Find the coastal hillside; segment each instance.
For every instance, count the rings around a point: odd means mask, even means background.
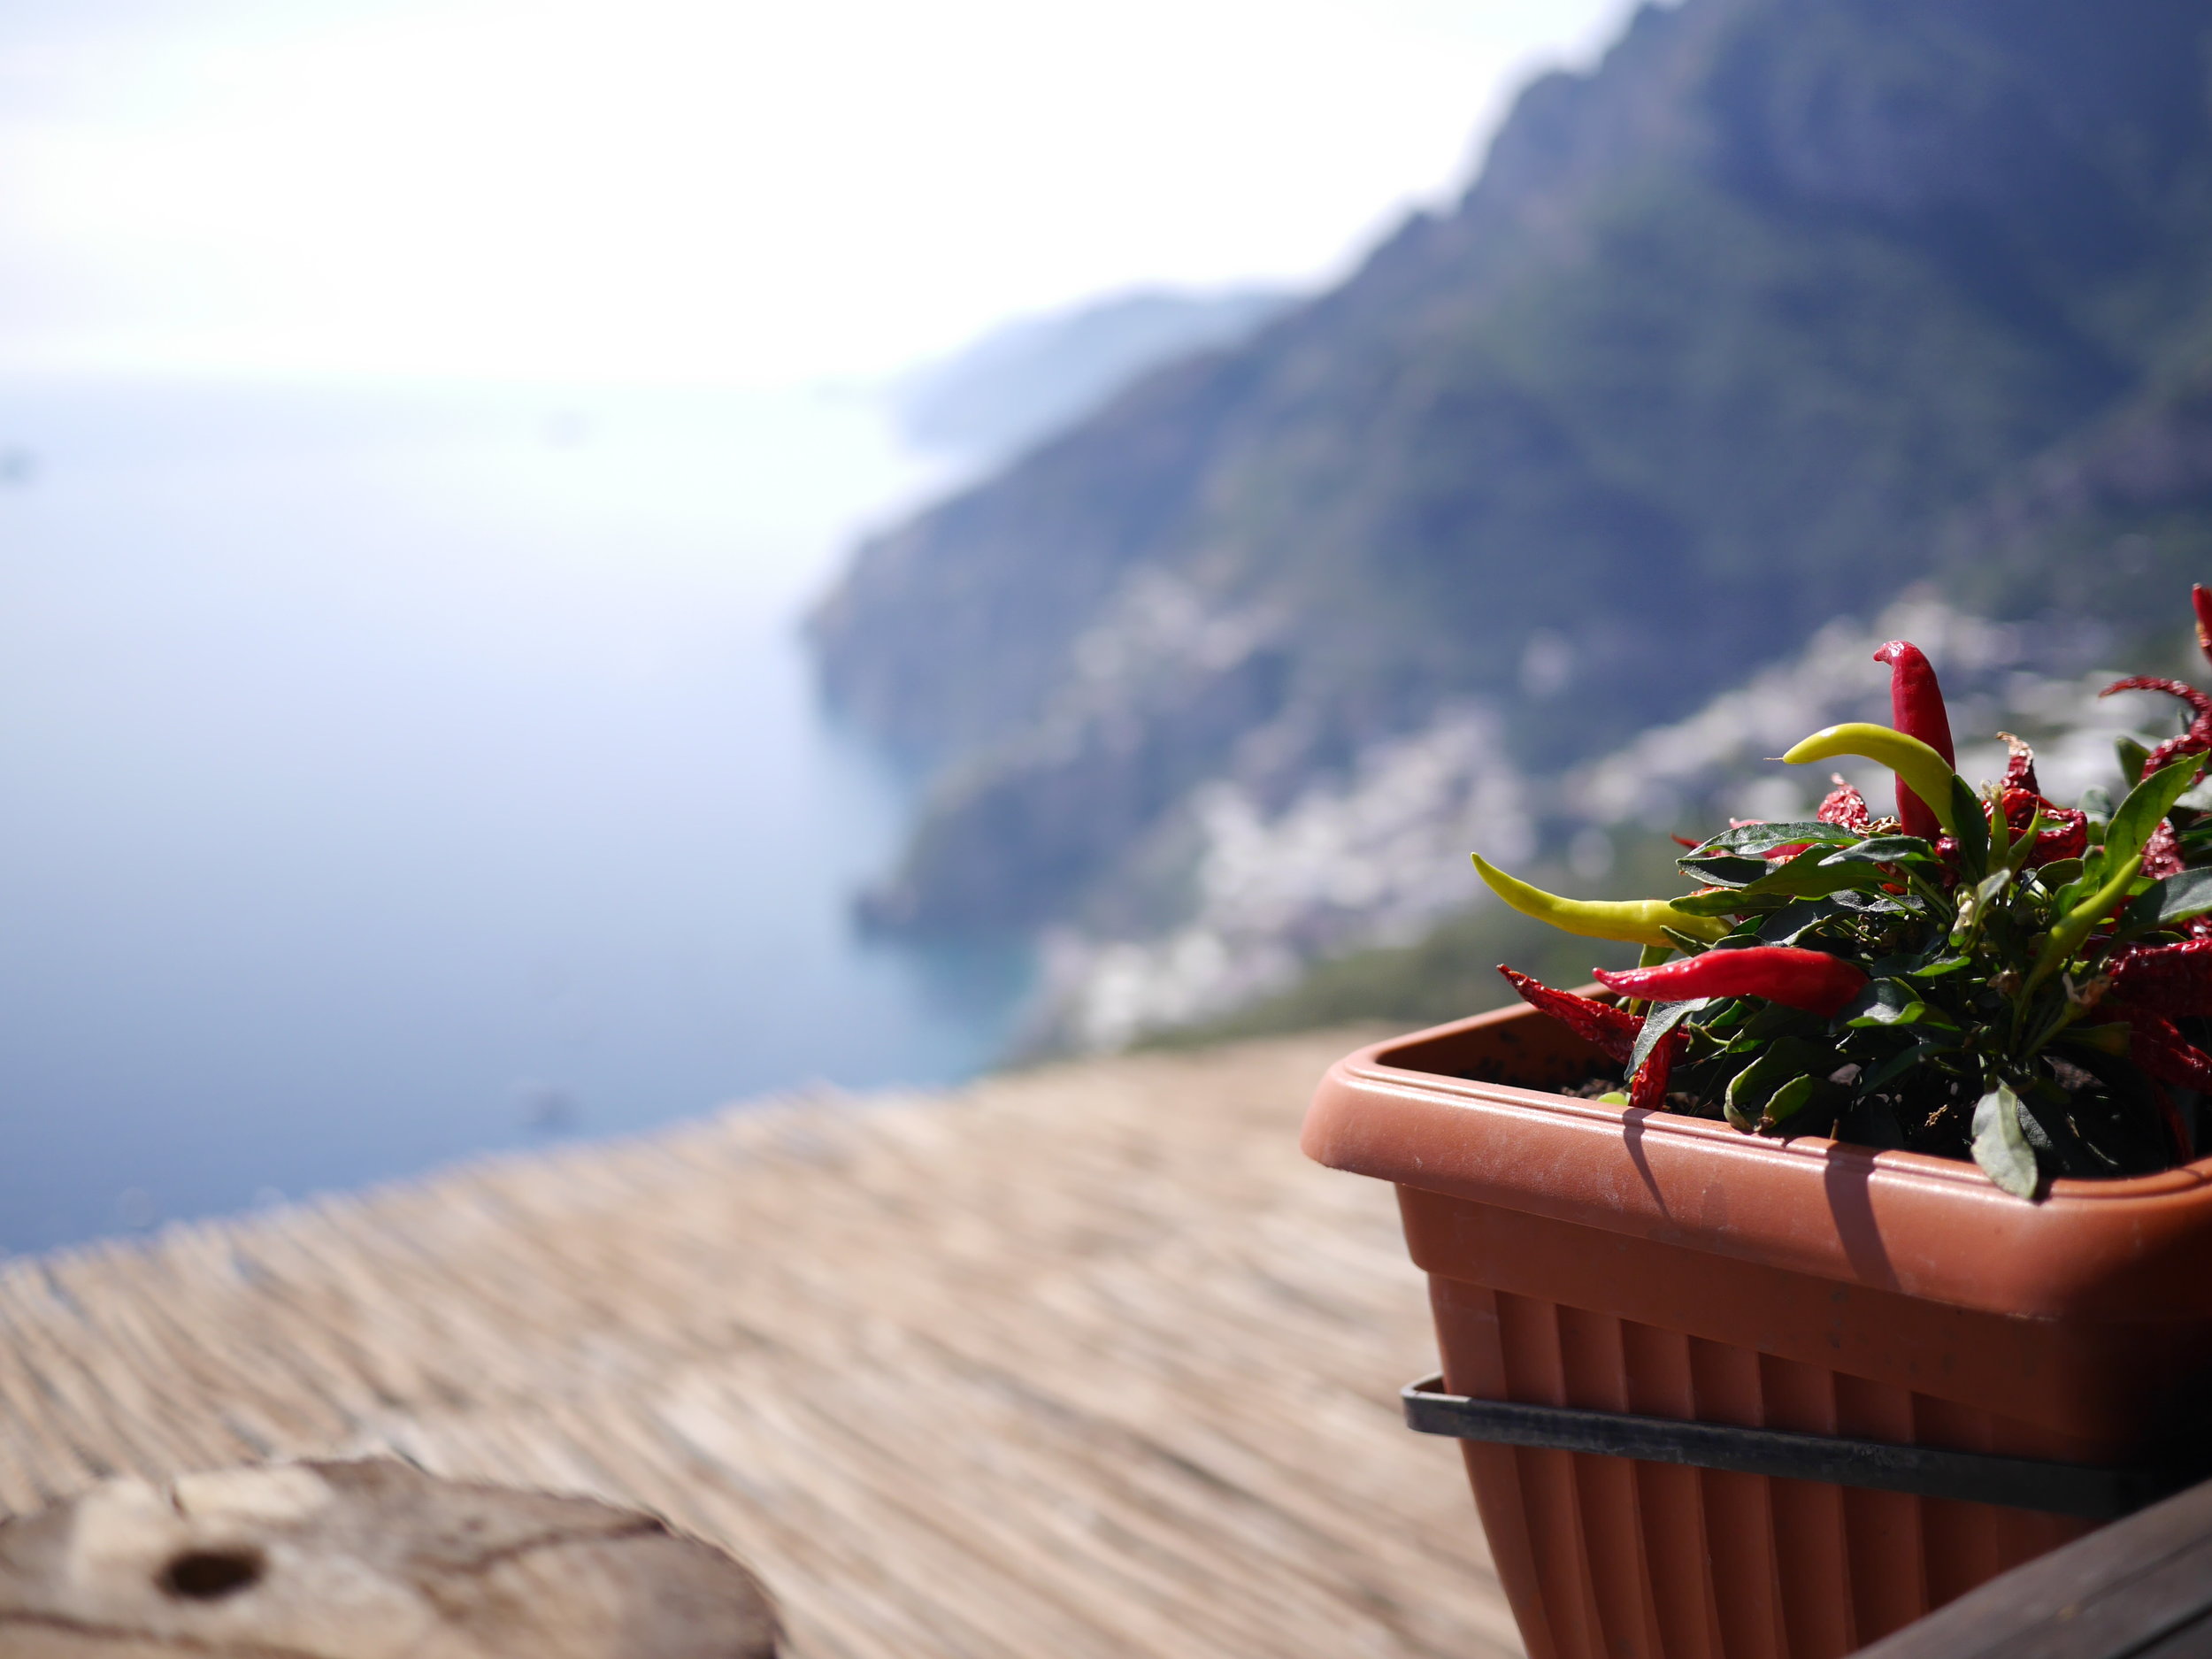
[[[866,902],[878,926],[918,933],[1043,933],[1068,963],[1177,935],[1205,905],[1208,865],[1226,844],[1267,845],[1317,801],[1351,798],[1384,776],[1404,802],[1484,779],[1495,835],[1548,847],[1585,823],[1557,781],[1804,653],[1824,626],[1865,625],[1914,582],[1982,620],[2066,621],[2069,663],[2154,624],[2147,603],[2202,572],[2204,374],[2212,334],[2212,124],[2204,72],[2212,15],[2178,0],[1691,0],[1641,12],[1593,73],[1549,75],[1525,89],[1466,195],[1448,212],[1412,218],[1346,282],[1229,347],[1169,364],[991,479],[865,544],[811,624],[825,691],[844,715],[935,779],[904,857]],[[1294,902],[1275,931],[1284,960],[1343,942],[1308,930]]]

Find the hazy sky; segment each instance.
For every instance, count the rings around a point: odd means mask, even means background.
[[[1449,194],[1517,86],[1539,66],[1588,61],[1624,17],[1626,0],[68,0],[0,18],[0,371],[86,365],[776,380],[877,373],[955,344],[998,319],[1136,283],[1324,278],[1412,204]]]

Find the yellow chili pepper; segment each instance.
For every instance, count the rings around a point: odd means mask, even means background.
[[[1936,749],[1917,739],[1893,729],[1871,723],[1851,722],[1826,727],[1800,741],[1780,758],[1787,764],[1802,764],[1847,755],[1866,757],[1889,767],[1935,817],[1943,832],[1957,833],[1952,801],[1953,768]]]
[[[1725,935],[1727,926],[1717,918],[1690,915],[1664,900],[1602,901],[1573,900],[1546,892],[1502,872],[1476,853],[1472,857],[1477,869],[1491,889],[1511,908],[1576,935],[1663,947],[1674,945],[1665,929],[1710,943]]]

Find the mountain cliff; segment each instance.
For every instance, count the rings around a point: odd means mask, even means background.
[[[1281,316],[1241,344],[1168,365],[995,477],[865,544],[811,624],[825,691],[858,725],[932,769],[934,783],[903,860],[868,901],[879,925],[918,932],[1065,928],[1096,940],[1162,937],[1189,920],[1230,800],[1250,825],[1281,826],[1314,797],[1390,770],[1487,777],[1533,839],[1556,830],[1525,782],[1563,776],[1798,651],[1824,623],[1864,618],[1931,573],[1988,615],[2128,610],[2111,562],[2081,556],[2124,534],[2137,573],[2172,582],[2207,542],[2175,527],[2197,396],[2212,320],[2212,13],[2177,0],[1687,0],[1640,12],[1594,73],[1548,76],[1525,89],[1467,194],[1449,212],[1412,218],[1341,287]]]

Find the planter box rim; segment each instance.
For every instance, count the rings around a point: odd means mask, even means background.
[[[1542,1014],[1521,1005],[1372,1043],[1336,1062],[1319,1085],[1301,1144],[1317,1163],[1407,1186],[1667,1243],[1684,1245],[1966,1308],[2019,1316],[2162,1321],[2212,1310],[2212,1281],[2192,1247],[2212,1219],[2212,1156],[2155,1174],[2108,1180],[2061,1179],[2036,1203],[2002,1193],[1973,1164],[1902,1150],[1878,1151],[1814,1135],[1776,1140],[1746,1134],[1723,1123],[1417,1069],[1421,1051],[1541,1031]]]

